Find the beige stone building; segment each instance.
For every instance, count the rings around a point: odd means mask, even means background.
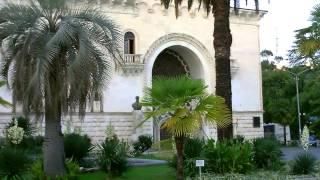
[[[151,134],[157,139],[166,135],[150,120],[141,127],[135,127],[143,117],[143,111],[133,111],[132,104],[137,96],[143,96],[143,90],[145,86],[152,86],[151,81],[154,75],[165,75],[188,74],[193,78],[202,79],[207,84],[209,93],[215,93],[215,67],[213,43],[213,17],[198,9],[196,4],[189,12],[186,4],[181,5],[179,17],[175,18],[173,6],[165,10],[158,0],[113,0],[77,1],[72,2],[74,7],[84,3],[88,3],[104,13],[120,25],[123,32],[123,55],[125,62],[122,69],[114,71],[112,80],[101,96],[96,98],[83,121],[78,121],[76,114],[69,123],[64,120],[64,128],[81,128],[82,133],[88,134],[95,140],[104,139],[106,126],[110,124],[115,127],[115,132],[123,139],[132,140],[141,134]],[[231,13],[230,21],[233,38],[232,51],[232,82],[233,104],[233,118],[234,134],[251,138],[263,136],[263,126],[262,85],[259,49],[259,21],[264,12],[257,15],[254,10],[246,9],[240,9],[239,14]],[[10,109],[0,107],[0,137],[2,134],[5,123],[9,121],[13,115]],[[207,136],[216,138],[216,128],[212,126],[205,128]],[[0,95],[10,101],[11,97],[9,89],[1,88]],[[37,124],[41,130],[41,123]],[[71,119],[67,116],[65,120]]]

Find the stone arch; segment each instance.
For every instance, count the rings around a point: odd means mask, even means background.
[[[183,48],[191,53],[193,53],[199,62],[202,70],[203,70],[202,75],[204,81],[208,86],[208,90],[210,93],[214,93],[215,81],[215,67],[214,60],[212,56],[204,45],[199,41],[193,37],[189,35],[180,33],[172,33],[161,37],[152,44],[144,56],[145,70],[145,86],[151,86],[152,76],[152,71],[153,65],[157,57],[160,53],[166,49],[171,47],[178,46]]]

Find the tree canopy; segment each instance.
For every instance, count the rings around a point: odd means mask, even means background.
[[[311,24],[310,26],[296,31],[296,39],[295,44],[292,50],[289,51],[289,58],[290,62],[294,65],[310,64],[314,66],[315,66],[320,64],[320,5],[316,5],[318,6],[315,6],[311,14],[311,19],[310,17]]]

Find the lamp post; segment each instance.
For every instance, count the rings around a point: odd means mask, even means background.
[[[309,70],[310,69],[306,69],[302,71],[301,72],[295,73],[288,71],[290,74],[294,76],[296,87],[296,91],[297,107],[297,114],[298,118],[299,132],[299,142],[301,139],[301,120],[300,105],[299,89],[299,76]]]

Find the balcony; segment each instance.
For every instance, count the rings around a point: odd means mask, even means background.
[[[124,64],[144,64],[142,57],[142,55],[140,54],[124,54]]]
[[[141,54],[124,54],[123,57],[123,61],[124,61],[122,69],[123,69],[123,73],[129,75],[127,74],[135,75],[133,74],[138,74],[142,72],[144,68],[144,59],[143,59]]]

